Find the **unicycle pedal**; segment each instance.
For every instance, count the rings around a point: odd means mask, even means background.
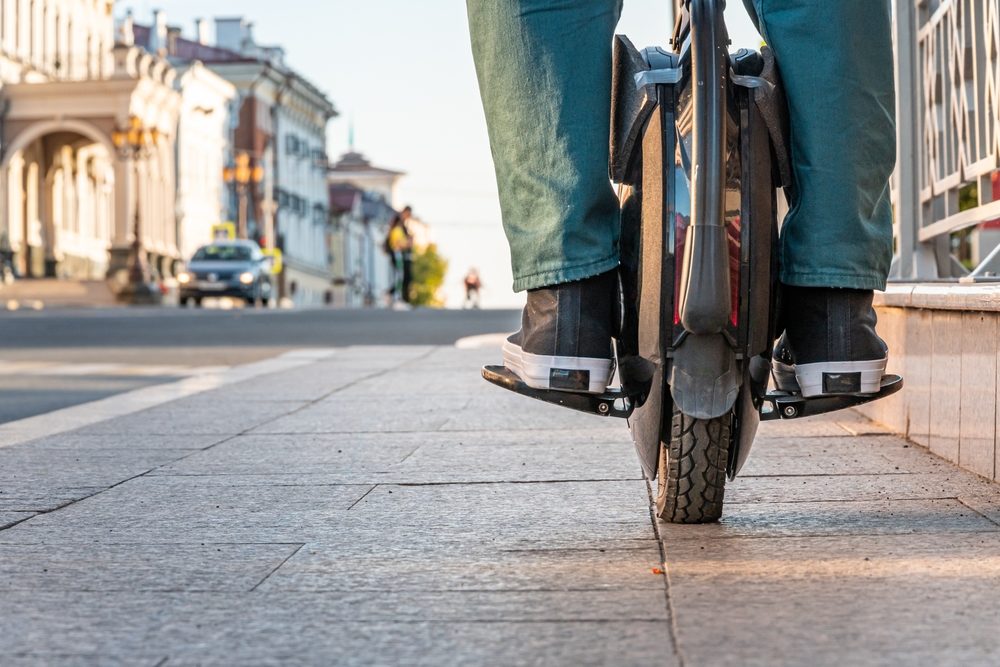
[[[828,413],[860,405],[892,395],[903,388],[903,380],[901,376],[888,374],[882,377],[879,392],[871,394],[824,396],[812,398],[805,398],[798,394],[780,391],[769,392],[763,397],[760,409],[760,417],[762,421],[785,419],[794,419]]]
[[[539,389],[531,387],[524,382],[514,373],[503,365],[487,365],[482,368],[482,377],[487,381],[497,386],[527,397],[579,411],[607,417],[629,418],[637,407],[643,403],[647,395],[652,381],[654,369],[653,364],[639,357],[628,357],[622,359],[619,365],[619,374],[622,379],[622,387],[615,389],[609,389],[600,394],[548,389]]]

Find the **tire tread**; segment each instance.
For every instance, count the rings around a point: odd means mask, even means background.
[[[657,515],[665,521],[673,523],[708,523],[717,521],[722,513],[732,421],[731,413],[711,420],[696,419],[675,410],[672,416],[670,445],[661,445],[661,456],[657,503]]]

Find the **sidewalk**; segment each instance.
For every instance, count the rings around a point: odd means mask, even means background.
[[[849,412],[822,420],[766,425],[743,476],[729,485],[724,523],[700,528],[652,523],[648,495],[624,423],[573,413],[508,394],[479,380],[478,367],[498,357],[492,349],[345,348],[185,397],[27,442],[0,441],[0,665],[515,664],[576,665],[986,665],[1000,662],[1000,488],[945,463]]]

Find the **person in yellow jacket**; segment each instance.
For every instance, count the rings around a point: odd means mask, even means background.
[[[400,301],[406,303],[410,303],[410,286],[412,279],[412,255],[413,239],[406,225],[407,220],[411,217],[412,211],[411,206],[407,206],[392,218],[386,241],[386,248],[391,257],[393,270],[393,281],[391,291],[394,303]]]

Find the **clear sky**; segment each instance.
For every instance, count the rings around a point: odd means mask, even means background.
[[[257,42],[284,45],[288,63],[326,92],[342,114],[329,125],[329,151],[334,159],[347,149],[349,122],[354,121],[356,149],[368,156],[374,164],[408,172],[400,184],[398,205],[408,203],[432,227],[432,236],[452,265],[445,285],[449,306],[460,306],[462,278],[469,267],[478,267],[484,284],[483,297],[485,307],[514,306],[523,303],[523,295],[512,294],[508,250],[501,229],[492,164],[469,44],[465,3],[460,0],[355,0],[287,0],[280,2],[257,0],[142,0],[133,3],[119,2],[115,10],[120,14],[132,6],[139,22],[148,23],[153,9],[164,9],[169,23],[181,26],[186,36],[192,36],[196,17],[244,16],[254,23]],[[627,0],[618,31],[627,34],[637,46],[666,45],[671,31],[668,0]],[[728,11],[734,45],[753,46],[757,40],[739,2],[732,1]]]

